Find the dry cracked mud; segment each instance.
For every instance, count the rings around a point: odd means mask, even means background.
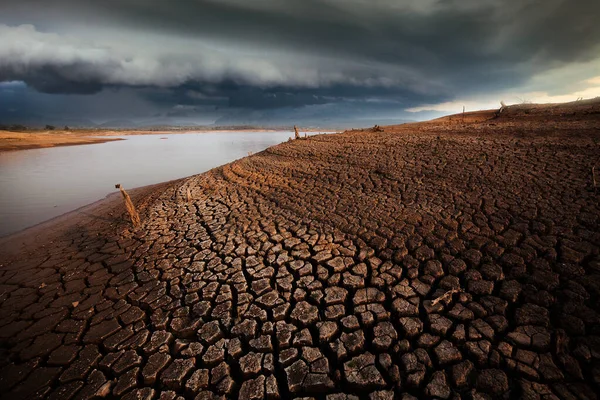
[[[363,399],[420,398],[461,399],[525,398],[534,399],[596,399],[600,389],[600,195],[593,192],[591,167],[600,155],[600,123],[598,103],[564,111],[510,109],[496,119],[440,121],[384,128],[384,132],[356,131],[292,141],[156,191],[143,209],[143,227],[135,232],[100,220],[64,231],[44,245],[3,257],[0,278],[0,384],[4,399],[81,399],[104,398],[145,399],[211,398],[270,399],[290,398]]]

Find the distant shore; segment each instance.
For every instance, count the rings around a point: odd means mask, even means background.
[[[110,136],[156,135],[173,134],[205,133],[232,132],[280,132],[283,130],[273,129],[249,129],[216,129],[182,130],[176,129],[168,130],[126,130],[108,129],[104,130],[92,129],[68,130],[35,130],[19,132],[0,130],[0,152],[64,146],[106,143],[111,141],[124,140],[120,138],[110,138]],[[331,132],[331,130],[301,129],[302,132]]]
[[[94,144],[120,140],[120,138],[93,138],[88,134],[56,132],[44,132],[32,133],[20,132],[0,131],[0,152],[32,149],[41,148],[48,148],[60,146],[66,146],[90,144]]]

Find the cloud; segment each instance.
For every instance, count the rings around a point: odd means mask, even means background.
[[[410,1],[323,0],[253,1],[179,0],[176,7],[163,1],[111,0],[93,3],[62,0],[48,0],[43,8],[37,0],[5,0],[0,7],[8,19],[42,20],[42,11],[50,10],[51,19],[43,20],[48,32],[42,32],[30,25],[0,26],[0,55],[3,62],[2,77],[30,81],[43,88],[40,82],[64,80],[69,91],[72,82],[93,85],[150,85],[172,87],[191,81],[212,82],[230,80],[255,86],[319,87],[343,84],[358,86],[400,87],[418,91],[438,91],[444,94],[509,83],[517,84],[555,64],[588,59],[599,49],[600,28],[592,17],[600,12],[600,2],[583,0],[574,4],[565,0],[548,0],[542,6],[535,0],[512,1],[507,4],[488,0]],[[88,20],[93,15],[87,30],[76,21]]]
[[[505,93],[547,93],[552,96],[586,90],[572,85],[592,76],[588,70],[581,74],[577,66],[593,62],[600,52],[600,25],[594,20],[600,12],[600,2],[593,0],[570,1],[566,0],[513,0],[502,2],[491,0],[180,0],[175,3],[158,0],[108,0],[93,2],[69,0],[3,0],[0,4],[0,81],[21,81],[43,93],[100,94],[104,91],[131,88],[143,99],[170,110],[176,104],[255,109],[372,102],[377,99],[396,104],[399,111],[429,107],[449,107],[458,102],[471,101],[474,106]],[[551,79],[548,75],[561,70],[560,79]]]
[[[600,57],[589,62],[563,66],[546,71],[533,77],[526,84],[516,88],[509,88],[489,93],[458,97],[452,100],[425,104],[406,108],[405,111],[412,113],[417,113],[425,111],[435,111],[445,113],[456,113],[462,111],[463,106],[469,111],[498,108],[501,100],[508,104],[531,103],[557,103],[574,101],[581,98],[588,99],[600,97],[600,76],[595,76],[600,70]]]
[[[79,39],[69,35],[41,32],[31,25],[9,26],[0,24],[0,81],[21,80],[43,92],[84,93],[98,92],[105,86],[140,86],[177,87],[190,82],[205,84],[220,83],[229,80],[237,84],[266,88],[278,86],[308,88],[327,87],[338,84],[369,87],[390,87],[408,85],[417,80],[414,72],[398,68],[394,71],[386,71],[386,66],[373,64],[369,70],[351,62],[342,64],[335,60],[311,57],[301,60],[287,61],[278,57],[269,59],[211,49],[207,46],[197,45],[192,52],[164,48],[151,48],[146,53],[137,51],[134,47],[117,43],[99,44]],[[328,64],[330,68],[321,68],[320,63]]]
[[[600,86],[600,76],[596,76],[596,77],[591,78],[586,81],[587,84],[593,85]]]
[[[96,92],[106,85],[175,87],[191,80],[219,81],[229,76],[236,76],[255,84],[279,82],[282,78],[282,73],[274,66],[259,60],[244,59],[236,65],[215,51],[209,52],[205,48],[201,55],[193,55],[183,58],[176,54],[158,53],[151,56],[139,55],[130,48],[106,45],[102,46],[76,39],[72,36],[41,32],[31,25],[22,25],[15,27],[0,25],[0,70],[0,80],[22,80],[41,91],[48,92],[60,91],[71,92],[79,86],[81,92]]]

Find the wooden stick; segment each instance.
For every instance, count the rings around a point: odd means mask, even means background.
[[[495,116],[496,118],[499,117],[500,114],[505,110],[506,106],[504,102],[502,100],[501,102],[500,101],[501,105],[501,106],[499,110],[495,113]]]
[[[301,138],[297,128],[295,124],[294,126],[295,134],[295,139],[299,139]]]
[[[114,187],[119,189],[123,197],[127,211],[130,217],[133,227],[136,228],[141,224],[141,221],[138,213],[130,197],[120,184],[116,184]]]

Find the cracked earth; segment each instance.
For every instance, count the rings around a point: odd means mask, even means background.
[[[92,223],[61,230],[51,241],[2,257],[0,277],[0,387],[4,399],[81,399],[104,398],[145,399],[213,398],[268,399],[298,398],[355,399],[429,398],[452,399],[530,398],[535,399],[596,399],[600,388],[600,263],[599,194],[594,193],[590,168],[600,155],[600,121],[597,105],[539,122],[535,109],[527,115],[509,111],[498,119],[459,123],[434,122],[385,128],[384,132],[355,131],[288,142],[216,169],[154,190],[141,207],[143,226],[135,232],[126,228],[121,207]]]

